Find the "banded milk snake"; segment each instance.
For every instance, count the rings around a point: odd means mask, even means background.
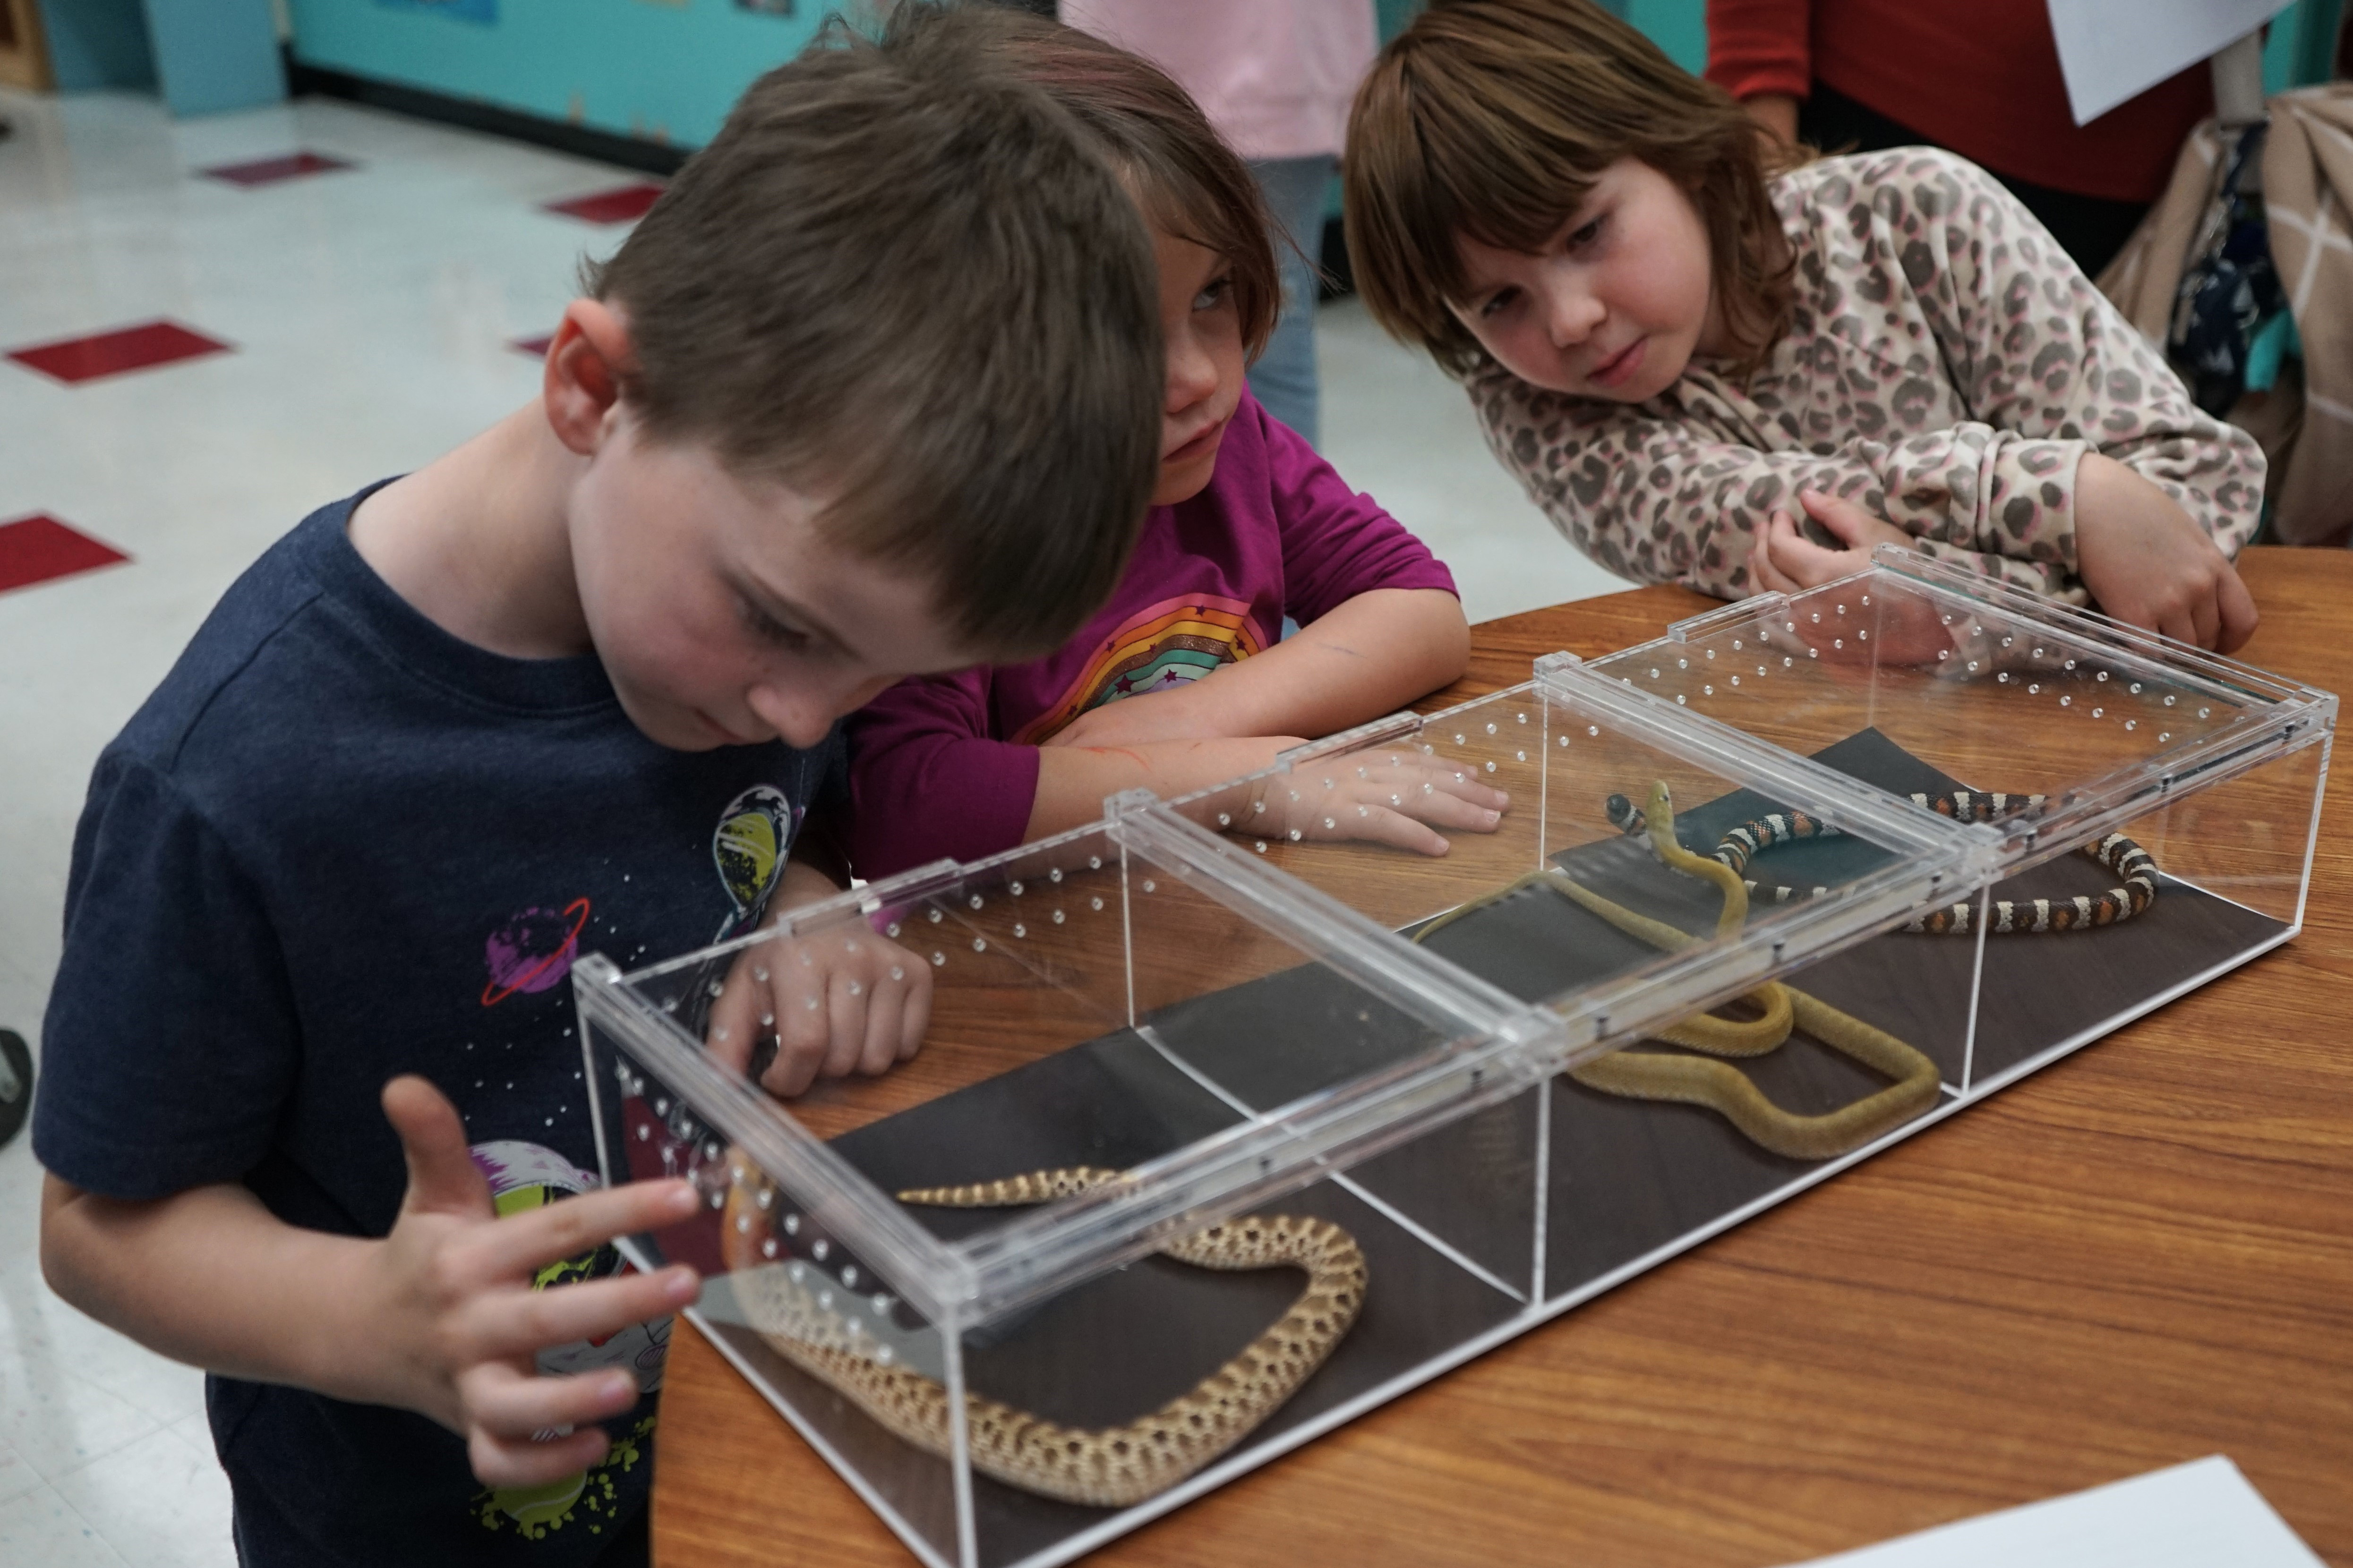
[[[2123,879],[2100,895],[2059,900],[1999,900],[1992,907],[1989,930],[1995,934],[2071,931],[2115,925],[2143,912],[2158,895],[2158,868],[2152,857],[2130,837],[2116,832],[2080,850]],[[1735,826],[1723,835],[1712,857],[1740,875],[1757,855],[1776,845],[1837,836],[1840,830],[1799,810],[1769,813]],[[2045,795],[1960,790],[1940,795],[1911,794],[1914,804],[1957,819],[1990,823],[2013,817],[2040,816],[2047,803]],[[1968,935],[1975,929],[1975,905],[1958,901],[1919,917],[1900,929],[1915,933]],[[1611,795],[1604,805],[1611,824],[1631,837],[1646,833],[1645,814],[1623,795]],[[1829,889],[1763,884],[1743,878],[1753,895],[1778,903],[1822,895]]]

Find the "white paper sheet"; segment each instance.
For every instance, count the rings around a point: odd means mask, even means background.
[[[2049,13],[2074,120],[2081,125],[2253,31],[2289,5],[2293,0],[2048,0]]]
[[[2095,1489],[1933,1529],[1872,1547],[1813,1561],[1800,1568],[2326,1568],[2228,1458],[2212,1457]]]

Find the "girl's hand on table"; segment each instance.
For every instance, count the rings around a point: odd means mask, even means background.
[[[1910,535],[1849,501],[1809,489],[1799,497],[1807,512],[1851,547],[1831,551],[1805,539],[1787,512],[1775,512],[1752,557],[1752,575],[1758,590],[1792,595],[1851,575],[1870,566],[1878,543],[1915,543]],[[1857,642],[1841,649],[1836,637],[1824,628],[1800,626],[1795,629],[1793,646],[1811,647],[1816,657],[1845,663],[1931,665],[1956,645],[1926,602],[1898,595],[1894,603],[1882,605],[1872,616],[1876,645]],[[1792,637],[1785,628],[1771,629],[1777,642]]]
[[[2097,606],[2114,617],[2203,648],[2227,654],[2244,645],[2259,622],[2253,601],[2229,561],[2186,511],[2156,485],[2119,462],[2094,453],[2085,455],[2077,470],[2074,526],[2078,572]]]
[[[1438,857],[1451,847],[1440,830],[1494,833],[1512,801],[1507,792],[1480,783],[1468,765],[1403,752],[1365,752],[1300,763],[1290,773],[1252,781],[1240,798],[1205,801],[1200,811],[1223,813],[1233,820],[1217,825],[1231,832],[1270,839],[1370,841]]]
[[[1803,490],[1798,498],[1804,510],[1848,547],[1842,550],[1831,550],[1807,540],[1788,513],[1776,510],[1751,552],[1751,575],[1758,590],[1796,594],[1870,568],[1873,551],[1880,543],[1914,544],[1910,535],[1852,502],[1814,490]]]

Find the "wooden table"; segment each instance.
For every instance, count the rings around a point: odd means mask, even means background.
[[[2302,937],[1926,1134],[1113,1544],[1090,1561],[1134,1565],[1603,1563],[1764,1566],[1820,1554],[2214,1453],[2227,1453],[2323,1558],[2353,1568],[2353,1033],[2344,1023],[2353,973],[2353,809],[2342,786],[2329,794]],[[913,1557],[696,1331],[682,1324],[671,1348],[653,1503],[654,1559],[666,1568],[783,1563],[908,1564]],[[2264,620],[2244,659],[2340,693],[2353,689],[2353,554],[2258,548],[2240,562]],[[1458,700],[1525,678],[1531,658],[1564,647],[1589,657],[1641,640],[1712,603],[1677,589],[1648,588],[1483,624],[1467,679],[1432,702]]]

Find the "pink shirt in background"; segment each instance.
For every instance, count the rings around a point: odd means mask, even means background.
[[[1356,595],[1380,588],[1455,590],[1451,574],[1424,544],[1367,497],[1355,492],[1297,434],[1272,418],[1246,393],[1222,442],[1211,484],[1187,502],[1150,509],[1131,563],[1112,599],[1064,647],[1039,660],[903,680],[850,719],[852,805],[843,837],[857,875],[874,879],[943,857],[976,860],[1022,843],[1037,793],[1039,743],[1101,703],[1179,686],[1273,645],[1287,615],[1306,625]]]
[[[1266,161],[1341,153],[1351,100],[1377,49],[1374,0],[1060,0],[1061,20],[1150,59],[1186,88],[1220,134],[1246,160]]]

